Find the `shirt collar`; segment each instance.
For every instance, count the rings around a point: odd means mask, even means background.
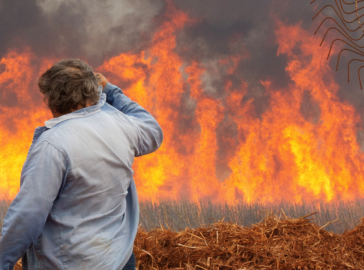
[[[45,121],[45,126],[50,129],[51,128],[60,123],[67,120],[76,118],[85,117],[96,113],[100,111],[106,100],[106,94],[102,93],[102,87],[103,86],[99,85],[98,90],[100,93],[100,98],[98,104],[78,110],[68,114],[62,115],[62,116]]]

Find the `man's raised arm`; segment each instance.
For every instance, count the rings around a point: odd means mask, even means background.
[[[138,104],[123,94],[122,90],[118,87],[107,82],[106,78],[99,73],[95,75],[100,79],[100,83],[103,87],[103,91],[107,97],[107,103],[108,103],[122,112],[126,115],[130,116],[135,124],[138,130],[139,138],[139,143],[138,150],[136,156],[146,155],[155,151],[159,148],[163,140],[163,133],[161,127],[151,114]]]

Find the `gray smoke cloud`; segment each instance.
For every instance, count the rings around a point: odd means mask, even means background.
[[[99,65],[107,58],[122,52],[141,50],[145,47],[153,34],[153,30],[158,26],[157,16],[163,13],[164,2],[157,0],[136,0],[132,1],[126,0],[107,0],[103,1],[91,0],[59,0],[55,1],[43,0],[11,1],[3,0],[0,3],[0,55],[5,54],[9,49],[31,47],[33,52],[40,55],[61,58],[81,57],[86,59],[93,65]]]
[[[223,99],[224,95],[223,85],[227,79],[232,81],[237,90],[242,80],[247,83],[248,92],[241,102],[254,98],[254,114],[258,119],[269,107],[269,98],[260,82],[267,79],[271,80],[275,88],[285,89],[292,83],[285,70],[287,63],[286,55],[277,55],[278,46],[275,41],[274,26],[274,17],[288,24],[294,24],[300,22],[302,27],[313,32],[321,19],[312,22],[313,15],[326,4],[333,4],[334,0],[318,0],[311,6],[308,0],[303,1],[281,0],[225,0],[172,0],[177,8],[185,12],[191,17],[197,19],[197,23],[189,25],[177,33],[177,45],[175,50],[184,60],[186,64],[196,60],[206,65],[207,72],[202,79],[206,94],[218,99]],[[127,51],[138,52],[148,47],[153,36],[165,18],[166,2],[161,0],[107,0],[103,1],[91,0],[38,0],[16,1],[0,0],[0,57],[6,54],[9,49],[23,49],[28,46],[36,55],[57,58],[83,58],[95,67],[111,57]],[[227,165],[228,157],[236,152],[238,134],[236,126],[227,113],[223,121],[217,129],[218,143],[218,163],[216,169],[216,174],[220,180],[224,180],[230,173]],[[337,73],[336,80],[340,87],[339,95],[342,100],[350,102],[363,116],[364,95],[355,79],[351,84],[347,84],[346,71]],[[188,85],[180,103],[179,125],[181,132],[197,132],[199,128],[194,117],[195,104],[191,103]],[[218,64],[218,60],[234,54],[242,48],[249,52],[249,57],[240,62],[236,71],[233,75],[225,73]],[[319,120],[320,109],[308,92],[304,96],[300,110],[306,120],[315,123]],[[10,92],[4,92],[5,86],[0,85],[0,106],[17,106],[17,94]],[[330,62],[333,72],[337,61],[331,58]],[[326,9],[322,14],[327,15],[334,14],[332,10]],[[214,76],[209,76],[210,70],[214,70]],[[348,58],[344,56],[342,61],[346,63]],[[187,150],[181,146],[180,153]],[[334,33],[327,40],[332,40]],[[235,45],[231,46],[232,39]]]

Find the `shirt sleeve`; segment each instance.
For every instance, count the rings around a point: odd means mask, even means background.
[[[147,111],[141,106],[123,94],[122,90],[116,86],[111,84],[112,83],[107,83],[103,91],[107,97],[107,103],[108,103],[122,112],[126,115],[129,116],[136,127],[138,134],[138,148],[135,155],[138,156],[145,155],[153,152],[157,150],[160,146],[163,140],[163,133],[161,127],[151,114]]]
[[[19,192],[10,207],[5,218],[0,240],[0,270],[8,270],[12,269],[16,263],[24,254],[29,247],[34,244],[42,232],[48,216],[51,210],[54,201],[58,195],[60,188],[65,177],[67,164],[66,160],[62,154],[52,145],[45,141],[35,145],[24,164],[21,179],[21,187]]]

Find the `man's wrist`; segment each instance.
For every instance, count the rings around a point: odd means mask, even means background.
[[[103,91],[101,91],[107,95],[111,90],[113,85],[109,82],[107,82],[103,88]]]

